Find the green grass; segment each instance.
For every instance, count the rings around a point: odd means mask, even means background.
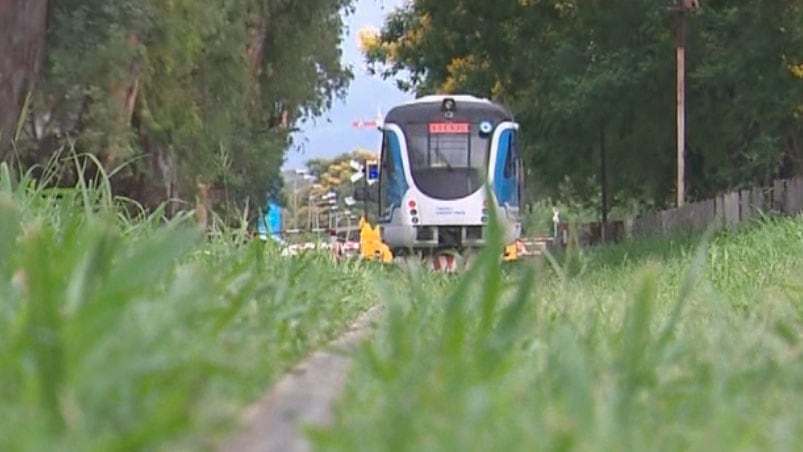
[[[334,266],[329,255],[312,254],[290,259],[281,257],[271,243],[244,240],[243,231],[221,231],[215,239],[203,240],[190,215],[167,221],[159,213],[131,218],[104,185],[93,186],[83,183],[71,190],[47,190],[26,178],[14,185],[8,167],[0,163],[0,450],[70,451],[113,450],[209,450],[222,435],[235,430],[243,405],[260,398],[273,381],[301,358],[342,332],[360,312],[378,301],[371,281],[382,271],[355,262]]]
[[[14,184],[6,167],[0,163],[0,450],[206,450],[235,429],[243,406],[256,399],[293,364],[343,331],[359,313],[382,299],[387,313],[374,338],[358,351],[354,371],[332,427],[311,433],[320,450],[799,450],[803,444],[803,359],[803,283],[803,219],[768,220],[742,232],[717,235],[703,248],[694,237],[665,238],[565,253],[551,266],[544,262],[503,266],[495,252],[484,253],[466,275],[435,274],[417,268],[389,269],[352,262],[334,265],[329,255],[311,254],[291,259],[281,258],[271,242],[245,241],[245,229],[220,231],[211,239],[202,238],[188,214],[166,221],[159,212],[133,216],[111,194],[108,185],[81,182],[75,190],[47,190],[25,178]]]
[[[450,450],[613,450],[728,450],[800,450],[803,446],[803,340],[803,218],[766,221],[742,232],[715,235],[704,248],[690,237],[643,241],[567,254],[559,259],[560,266],[522,265],[504,271],[493,257],[486,255],[470,274],[454,283],[440,284],[429,275],[413,275],[404,295],[397,295],[375,338],[359,351],[354,371],[332,427],[312,433],[318,450]]]

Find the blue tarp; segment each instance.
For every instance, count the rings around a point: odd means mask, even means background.
[[[282,231],[282,210],[280,205],[272,201],[269,201],[266,206],[266,211],[264,215],[260,220],[258,226],[258,233],[262,236],[266,236],[270,235],[272,238],[281,239]]]

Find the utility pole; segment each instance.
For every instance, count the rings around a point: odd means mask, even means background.
[[[297,229],[298,204],[297,200],[298,180],[298,174],[293,179],[293,194],[292,198],[293,204],[293,230]]]
[[[606,227],[608,220],[609,203],[608,196],[607,163],[607,159],[605,145],[605,123],[603,118],[600,118],[599,125],[599,139],[600,161],[601,202],[601,239],[603,243],[606,241]]]
[[[310,174],[308,169],[303,168],[301,169],[296,169],[291,175],[293,178],[292,203],[293,209],[293,229],[298,230],[299,211],[298,213],[299,204],[298,200],[299,178],[303,181],[315,181],[316,177]]]
[[[677,106],[676,110],[677,134],[676,142],[677,148],[677,199],[676,203],[677,207],[682,206],[685,200],[685,60],[686,16],[685,3],[678,12],[676,28],[676,98]]]
[[[680,207],[686,199],[686,83],[686,11],[682,9],[678,13],[678,18],[675,49],[675,56],[677,60],[677,161],[678,168],[677,171],[677,206]]]
[[[687,15],[699,9],[700,5],[699,0],[676,0],[676,4],[670,9],[675,15],[676,80],[676,130],[677,134],[676,141],[677,177],[676,186],[676,206],[681,207],[685,201],[685,143],[686,139],[685,102],[685,58]]]

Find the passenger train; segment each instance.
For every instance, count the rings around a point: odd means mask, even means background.
[[[518,125],[506,107],[488,100],[468,95],[433,95],[419,98],[392,108],[381,121],[382,143],[379,157],[378,200],[379,213],[377,221],[382,241],[389,247],[394,256],[424,255],[430,256],[444,250],[465,251],[485,246],[489,206],[496,206],[503,228],[505,244],[511,244],[520,237],[521,229],[520,205],[523,187],[522,167],[517,142]],[[485,180],[490,186],[490,197],[486,197]]]

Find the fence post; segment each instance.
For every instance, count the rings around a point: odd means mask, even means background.
[[[726,194],[727,217],[728,229],[735,229],[739,225],[740,221],[740,196],[738,191],[734,191]]]
[[[623,232],[623,240],[629,239],[632,238],[633,234],[634,218],[632,217],[628,217],[624,219]]]
[[[701,227],[701,230],[705,230],[715,221],[716,215],[716,204],[715,199],[710,199],[705,201],[705,204],[703,208],[704,212],[703,216],[704,216]]]
[[[751,200],[751,191],[748,189],[744,189],[739,192],[739,222],[741,223],[750,221],[752,219]]]
[[[785,180],[780,179],[773,182],[772,197],[772,209],[774,212],[782,214],[785,213],[784,207],[785,193]]]
[[[764,198],[764,193],[762,187],[754,187],[751,191],[751,204],[752,214],[754,218],[758,218],[766,209]]]
[[[717,196],[717,231],[724,229],[727,225],[728,221],[727,205],[727,194],[724,194]]]
[[[788,206],[789,210],[788,214],[796,214],[803,211],[803,178],[799,177],[796,177],[787,182],[787,197],[789,201]]]

